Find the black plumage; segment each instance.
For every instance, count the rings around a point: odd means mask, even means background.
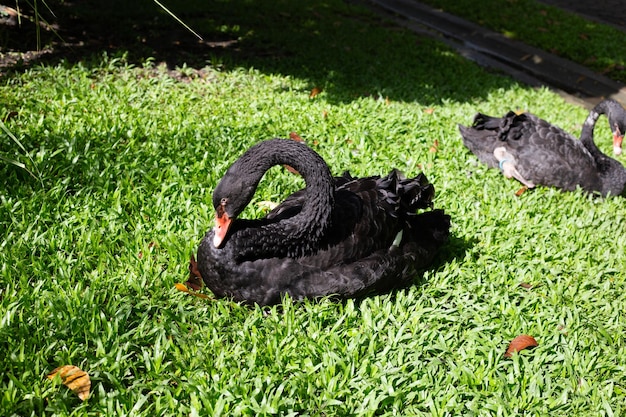
[[[561,129],[529,113],[517,114],[510,112],[501,118],[477,114],[471,127],[459,126],[464,144],[484,163],[493,168],[500,168],[506,177],[513,177],[529,187],[537,185],[552,186],[568,191],[581,187],[586,191],[603,195],[621,195],[625,193],[626,173],[621,163],[601,152],[594,142],[593,130],[600,115],[607,114],[614,138],[614,153],[621,153],[621,145],[626,125],[626,112],[620,104],[613,100],[603,100],[591,110],[583,126],[580,140]]]
[[[442,210],[431,210],[417,214],[416,210],[431,207],[435,189],[422,174],[408,180],[395,170],[385,177],[352,178],[348,173],[333,178],[324,160],[307,145],[290,140],[274,139],[259,143],[248,150],[230,167],[214,191],[213,202],[216,209],[216,226],[204,236],[198,250],[198,269],[206,286],[218,297],[227,297],[250,304],[268,305],[279,303],[286,293],[296,300],[326,296],[355,297],[404,285],[415,277],[416,270],[429,265],[439,248],[448,238],[450,219]],[[261,178],[271,166],[286,164],[296,169],[304,178],[307,187],[290,196],[262,219],[249,220],[236,218],[251,200]]]

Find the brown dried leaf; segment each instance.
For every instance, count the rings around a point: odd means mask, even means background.
[[[290,140],[291,139],[298,142],[305,142],[297,133],[292,131],[292,132],[289,133]]]
[[[204,284],[201,275],[197,266],[197,263],[193,254],[192,254],[190,258],[189,269],[189,278],[185,283],[186,287],[190,288],[197,291],[201,289]]]
[[[291,139],[297,142],[301,142],[303,143],[305,142],[297,133],[293,131],[289,133],[290,140]],[[288,165],[284,165],[284,166],[287,170],[293,174],[298,175],[300,175],[298,171],[292,167]]]
[[[58,375],[60,376],[62,383],[70,389],[84,402],[90,395],[91,382],[88,374],[77,367],[72,365],[66,365],[57,368],[47,375],[48,379],[52,380]]]
[[[515,192],[515,196],[519,197],[525,192],[529,189],[528,188],[527,186],[522,186],[520,189]]]
[[[4,117],[3,122],[5,122],[5,123],[18,116],[18,112],[16,111],[11,111]]]
[[[522,350],[532,348],[538,346],[537,341],[532,336],[523,334],[514,338],[510,343],[504,356],[507,357],[511,357],[514,352],[518,352]]]
[[[313,98],[315,97],[319,94],[324,90],[320,87],[315,87],[311,90],[309,98]]]
[[[288,165],[284,165],[285,168],[291,173],[297,175],[299,175],[299,172],[295,169],[292,167]]]

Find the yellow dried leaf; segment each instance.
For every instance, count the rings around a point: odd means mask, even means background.
[[[275,208],[279,205],[279,203],[271,201],[261,201],[257,203],[257,206],[262,209],[268,210],[272,210]]]
[[[190,290],[185,284],[181,283],[176,283],[174,287],[180,291],[188,293],[199,298],[207,299],[211,298],[208,295],[198,292]]]
[[[62,383],[70,389],[84,402],[89,397],[90,393],[91,383],[89,375],[78,367],[71,365],[66,365],[57,368],[47,375],[48,378],[52,380],[58,375],[60,376]]]

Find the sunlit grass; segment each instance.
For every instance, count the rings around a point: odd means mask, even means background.
[[[293,70],[295,64],[307,61],[307,46],[284,65],[270,57],[254,57],[255,66],[232,57],[224,67],[207,66],[194,77],[182,80],[149,60],[142,66],[130,66],[124,57],[102,56],[79,65],[42,66],[1,80],[0,100],[18,115],[6,122],[40,173],[41,183],[13,164],[0,164],[0,362],[0,415],[514,415],[621,415],[625,409],[624,289],[626,278],[624,199],[599,199],[541,188],[515,197],[519,184],[482,165],[462,146],[456,123],[470,123],[476,110],[495,115],[513,109],[528,109],[578,135],[586,112],[546,90],[533,90],[482,70],[438,44],[389,26],[370,26],[375,20],[362,11],[337,36],[352,40],[354,29],[393,45],[372,61],[365,46],[353,41],[350,68]],[[452,238],[433,266],[404,291],[339,303],[326,300],[293,304],[290,300],[268,311],[240,306],[227,300],[204,300],[176,291],[173,284],[186,280],[189,257],[212,222],[211,191],[230,163],[254,142],[273,137],[285,137],[294,130],[325,158],[335,174],[348,169],[355,175],[383,174],[396,167],[411,176],[423,170],[437,189],[435,204],[452,215]],[[275,167],[263,181],[245,216],[259,215],[258,201],[278,201],[303,185],[299,178]],[[92,376],[92,397],[83,403],[69,390],[46,379],[47,372],[67,363],[80,367]],[[503,358],[509,340],[521,333],[534,335],[540,346],[507,359]],[[322,19],[345,21],[333,13],[345,6],[333,2],[313,7]],[[610,133],[603,119],[596,130],[599,147],[610,152]],[[0,153],[21,152],[7,136],[0,143]],[[348,53],[339,47],[319,64],[331,68],[333,54]],[[325,87],[319,95],[309,97],[314,85]]]

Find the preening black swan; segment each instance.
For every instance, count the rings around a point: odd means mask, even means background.
[[[624,195],[626,191],[626,170],[618,161],[602,153],[594,143],[593,131],[600,114],[607,114],[614,137],[614,153],[621,153],[621,144],[626,127],[626,112],[620,104],[613,100],[603,100],[592,109],[583,125],[580,140],[559,128],[529,113],[517,114],[509,112],[502,118],[498,118],[477,114],[471,127],[459,126],[464,144],[484,163],[493,168],[500,168],[505,176],[509,178],[513,177],[532,189],[536,185],[552,186],[569,191],[574,190],[578,186],[587,191],[604,195]]]
[[[356,297],[405,285],[415,277],[415,271],[430,264],[439,247],[448,239],[450,219],[442,210],[431,210],[416,214],[416,210],[431,207],[435,189],[422,174],[407,180],[396,169],[384,177],[352,178],[349,173],[333,178],[325,161],[305,144],[290,140],[273,139],[255,144],[233,163],[214,190],[213,201],[216,212],[216,226],[204,236],[198,250],[197,267],[206,286],[218,297],[227,297],[249,304],[269,305],[280,303],[285,294],[296,300],[326,296]],[[236,218],[251,200],[260,180],[270,167],[283,164],[290,165],[305,179],[306,188],[294,193],[262,219],[248,220]]]

